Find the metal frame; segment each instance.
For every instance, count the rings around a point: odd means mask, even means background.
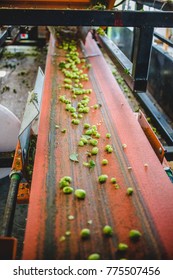
[[[146,28],[149,27],[173,27],[173,12],[162,12],[158,11],[154,12],[128,11],[115,11],[111,10],[107,11],[85,10],[74,10],[40,9],[4,8],[0,8],[0,24],[9,25],[22,25],[43,26],[47,25],[70,26],[109,26],[132,27]]]
[[[99,42],[105,49],[114,63],[116,65],[122,76],[131,89],[134,90],[135,87],[141,85],[145,88],[147,81],[147,80],[143,82],[141,79],[141,84],[139,83],[139,79],[137,80],[134,79],[138,78],[137,73],[141,73],[138,65],[138,71],[136,71],[136,75],[132,74],[133,64],[118,47],[106,36],[97,36]],[[169,145],[173,145],[173,131],[170,125],[166,120],[164,114],[159,111],[150,98],[145,91],[143,91],[135,91],[135,95],[140,101],[152,117],[159,127],[162,135],[165,139]],[[142,63],[140,67],[143,67]],[[146,67],[145,70],[147,69]],[[145,84],[143,83],[146,82]]]
[[[145,5],[159,10],[168,11],[173,11],[173,3],[170,1],[164,1],[154,0],[156,1],[150,0],[133,0],[131,1],[135,1],[137,5],[141,5],[141,6]]]
[[[148,71],[150,60],[153,36],[154,31],[154,27],[173,27],[173,12],[168,11],[166,12],[161,11],[147,12],[138,11],[144,4],[150,6],[151,1],[142,2],[139,0],[137,3],[137,11],[114,11],[109,10],[105,11],[87,10],[75,10],[41,9],[7,8],[0,8],[0,24],[14,25],[32,25],[37,26],[41,25],[76,26],[86,26],[103,26],[126,27],[134,27],[135,29],[134,44],[133,42],[134,49],[132,61],[133,63],[129,73],[126,73],[126,77],[132,87],[133,91],[140,92],[145,92],[147,87]],[[155,1],[152,5],[153,8],[157,8],[162,7],[164,3],[160,1]],[[150,105],[146,107],[151,111]],[[169,5],[169,10],[173,10],[171,7]],[[163,8],[166,8],[167,1],[166,3]],[[172,143],[172,134],[170,141]],[[129,64],[126,59],[127,65],[131,65]],[[137,95],[141,98],[141,94]]]
[[[0,36],[0,46],[4,43],[6,39],[9,35],[13,27],[10,26],[6,28]]]
[[[173,12],[159,12],[161,11],[153,12],[129,11],[106,11],[84,10],[77,10],[39,9],[0,8],[0,24],[31,25],[37,26],[38,25],[52,25],[67,26],[71,25],[76,26],[81,26],[81,17],[83,26],[104,26],[135,27],[135,31],[133,61],[132,76],[134,80],[133,91],[145,91],[147,86],[148,72],[148,64],[149,66],[152,43],[154,27],[173,27]]]
[[[71,25],[76,26],[81,26],[81,17],[83,26],[104,26],[135,27],[135,33],[134,46],[132,75],[135,80],[133,90],[140,91],[144,91],[146,90],[148,75],[148,64],[149,66],[154,26],[155,27],[173,27],[173,12],[159,12],[161,11],[153,12],[129,11],[110,11],[82,10],[78,10],[38,9],[0,8],[0,24],[30,25],[52,25],[67,26]]]
[[[160,40],[164,43],[173,48],[173,42],[171,40],[167,39],[163,36],[159,34],[156,32],[154,32],[154,37],[158,38]]]
[[[149,96],[146,92],[137,92],[136,95],[140,101],[144,105],[147,110],[159,127],[163,136],[169,145],[173,145],[173,131],[171,127],[166,120],[165,117],[162,112],[160,112],[152,101]]]

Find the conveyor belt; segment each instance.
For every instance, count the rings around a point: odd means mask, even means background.
[[[51,37],[47,59],[44,89],[35,161],[24,246],[23,259],[87,259],[90,254],[99,253],[102,259],[118,259],[122,258],[133,259],[173,259],[173,200],[173,187],[163,168],[145,136],[136,118],[131,110],[104,59],[96,43],[89,33],[84,51],[79,50],[81,58],[85,54],[92,66],[89,72],[89,81],[84,82],[85,88],[92,88],[89,106],[100,104],[100,108],[96,109],[90,108],[90,112],[84,116],[79,125],[71,125],[71,117],[65,110],[65,105],[59,101],[59,96],[65,94],[70,97],[69,92],[61,87],[64,77],[58,66],[60,61],[64,60],[65,52],[55,47],[55,41]],[[86,151],[91,150],[90,146],[79,147],[78,143],[83,131],[83,123],[89,123],[97,126],[97,130],[101,135],[98,145],[99,151],[97,155],[90,158],[96,162],[96,166],[91,169],[82,165],[87,160]],[[83,201],[75,198],[74,194],[65,195],[59,187],[59,181],[64,176],[71,176],[74,189],[81,188],[86,191],[86,197]],[[130,229],[137,229],[143,234],[137,242],[132,242],[129,237]],[[104,237],[102,230],[105,225],[110,225],[114,231],[111,237]],[[90,238],[85,240],[81,239],[80,232],[84,228],[89,228],[91,232]],[[108,174],[108,181],[103,184],[98,184],[98,177],[102,174]],[[119,243],[124,243],[128,245],[128,250],[122,254],[117,249]],[[107,154],[104,147],[110,143],[113,147],[113,153]],[[68,158],[73,153],[77,153],[79,162],[73,162]],[[135,190],[132,196],[127,196],[126,191],[129,186]],[[115,187],[110,181],[111,177],[116,177],[119,188]],[[108,159],[108,165],[102,167],[101,162],[103,158]],[[106,133],[111,133],[111,139],[106,138]],[[76,99],[72,99],[73,106],[77,104]],[[63,128],[67,129],[66,133],[60,132]],[[74,219],[68,219],[72,215]]]

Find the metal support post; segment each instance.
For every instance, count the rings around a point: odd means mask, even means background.
[[[5,208],[1,233],[1,237],[2,236],[8,237],[11,236],[13,224],[14,215],[16,206],[17,195],[18,189],[19,184],[21,180],[21,172],[15,172],[11,174],[11,179],[9,191]]]
[[[151,51],[154,28],[152,27],[142,27],[140,28],[136,28],[135,37],[134,47],[133,64],[132,75],[134,79],[134,83],[133,90],[136,91],[146,91],[148,75],[148,71],[150,60]]]

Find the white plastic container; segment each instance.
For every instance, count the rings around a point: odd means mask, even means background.
[[[15,150],[17,144],[19,132],[21,124],[20,120],[15,116],[12,112],[2,105],[0,105],[0,152],[10,152]],[[11,168],[0,168],[0,179],[6,176],[10,173]]]

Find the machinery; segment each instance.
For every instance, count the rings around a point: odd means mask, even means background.
[[[22,259],[49,259],[89,259],[92,254],[96,253],[99,259],[173,259],[173,253],[173,194],[172,173],[165,156],[165,149],[156,136],[142,111],[134,113],[112,73],[99,46],[106,46],[115,61],[115,52],[121,56],[117,63],[124,78],[136,95],[146,98],[146,91],[148,72],[154,27],[169,27],[173,25],[173,13],[165,11],[144,12],[138,11],[119,11],[112,9],[115,1],[104,1],[98,10],[92,7],[92,3],[88,1],[20,1],[0,1],[0,23],[6,25],[91,26],[93,31],[89,31],[84,44],[80,37],[67,38],[51,35],[48,49],[42,97],[33,95],[29,96],[28,107],[33,103],[36,108],[39,103],[40,113],[39,126],[31,188],[28,199],[29,203],[23,250]],[[24,138],[19,140],[13,162],[11,177],[11,187],[13,194],[12,208],[9,198],[0,240],[0,246],[7,254],[1,258],[14,259],[17,245],[16,239],[11,236],[12,221],[18,189],[25,169],[27,140],[30,136],[30,128]],[[98,26],[130,26],[135,27],[135,44],[133,63],[128,61]],[[26,195],[27,186],[22,183]],[[171,144],[172,135],[170,130],[169,139]]]

